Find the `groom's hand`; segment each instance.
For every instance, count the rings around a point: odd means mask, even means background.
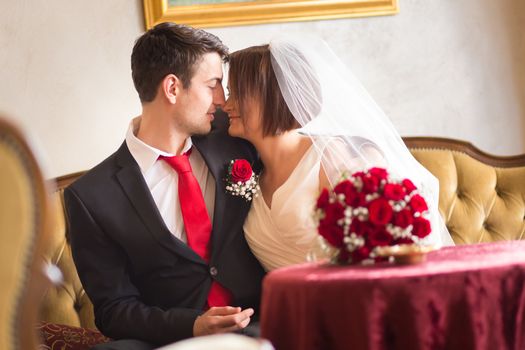
[[[193,330],[193,335],[197,336],[228,332],[230,332],[245,328],[250,322],[250,317],[254,314],[254,310],[250,308],[243,310],[239,307],[224,306],[226,307],[213,307],[197,318],[194,323]]]

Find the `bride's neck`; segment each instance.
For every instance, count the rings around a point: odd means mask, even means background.
[[[265,169],[265,173],[270,174],[276,173],[281,169],[286,168],[286,166],[283,167],[283,162],[286,163],[290,161],[293,161],[299,151],[304,148],[305,142],[309,142],[309,140],[294,131],[290,131],[277,135],[263,138],[254,143],[255,146],[260,156]]]

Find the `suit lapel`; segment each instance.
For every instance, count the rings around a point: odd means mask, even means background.
[[[131,203],[149,231],[158,242],[175,253],[195,262],[205,264],[205,262],[189,246],[172,235],[165,225],[161,216],[141,173],[138,165],[129,151],[125,142],[117,152],[117,161],[121,169],[117,172],[116,176],[119,182]]]
[[[231,225],[238,217],[244,218],[243,212],[247,211],[247,203],[241,198],[232,196],[225,191],[225,181],[228,162],[234,158],[241,157],[241,153],[235,149],[231,149],[231,144],[220,142],[220,135],[213,133],[205,137],[196,137],[192,138],[193,143],[202,156],[215,179],[216,188],[215,193],[215,200],[214,215],[211,238],[212,249],[211,262],[216,261],[216,257],[220,255],[222,249],[237,232],[230,232],[232,228]],[[228,154],[231,159],[226,159],[224,154]]]

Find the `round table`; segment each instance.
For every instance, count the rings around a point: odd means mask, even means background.
[[[264,280],[261,314],[261,324],[262,336],[270,340],[278,350],[345,349],[525,349],[525,241],[506,242],[448,247],[429,253],[425,263],[404,266],[385,263],[369,266],[336,266],[325,264],[303,264],[271,271]]]

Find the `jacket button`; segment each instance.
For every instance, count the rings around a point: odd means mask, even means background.
[[[217,277],[218,272],[217,268],[212,266],[213,267],[210,267],[209,271],[211,276],[215,277],[216,275]]]

